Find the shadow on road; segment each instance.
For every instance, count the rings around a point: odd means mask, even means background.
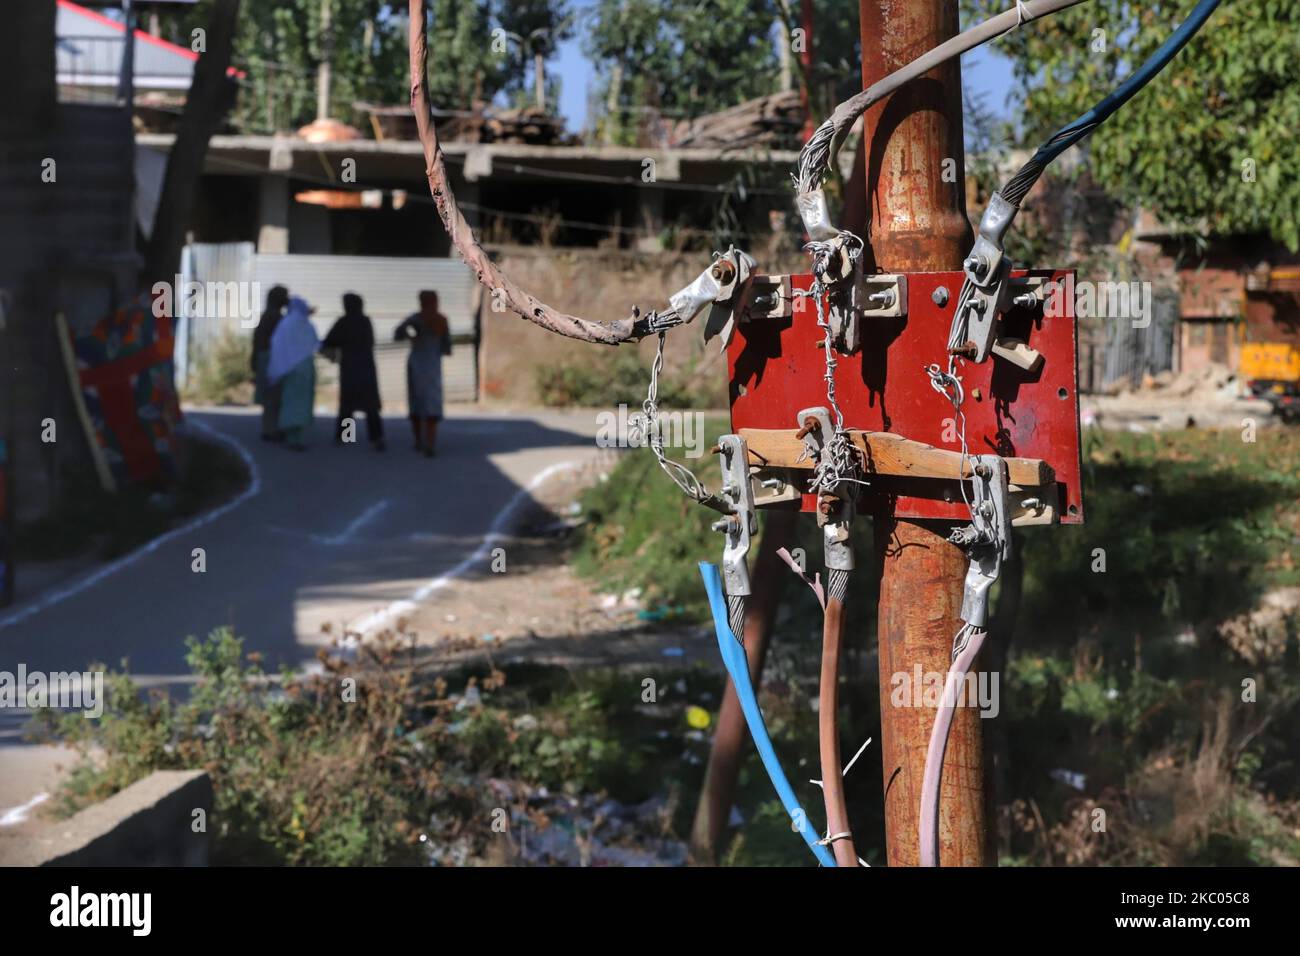
[[[510,531],[501,513],[514,502],[513,514],[524,514],[533,497],[524,489],[547,468],[594,458],[594,415],[545,415],[522,417],[470,414],[443,422],[437,458],[427,459],[412,450],[406,420],[386,418],[390,450],[378,454],[364,444],[334,446],[331,420],[317,415],[311,448],[300,453],[259,441],[258,418],[247,412],[189,411],[188,418],[241,445],[251,458],[261,490],[219,518],[128,556],[119,568],[24,619],[0,628],[0,669],[12,670],[21,661],[29,671],[79,670],[96,661],[117,669],[125,659],[131,671],[153,683],[173,683],[186,672],[184,639],[227,625],[265,656],[267,669],[304,664],[342,626],[418,593],[439,575],[481,573],[485,569],[464,566],[490,531]]]

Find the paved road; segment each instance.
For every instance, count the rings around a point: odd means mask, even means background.
[[[250,455],[260,483],[258,490],[207,524],[174,536],[97,581],[23,618],[23,605],[0,612],[0,670],[14,671],[20,661],[31,671],[77,670],[98,659],[114,667],[127,657],[132,672],[150,683],[169,683],[185,673],[183,639],[228,624],[266,657],[268,668],[303,663],[328,639],[321,629],[377,621],[375,614],[396,603],[429,598],[429,582],[449,573],[473,573],[488,532],[507,530],[504,512],[539,475],[566,462],[587,460],[595,454],[593,414],[490,415],[474,411],[456,413],[441,426],[439,456],[430,460],[412,451],[407,422],[388,418],[389,450],[381,455],[364,444],[332,446],[329,421],[317,417],[314,446],[302,454],[258,441],[257,417],[244,412],[190,412],[191,419],[239,443]],[[195,547],[206,552],[206,572],[191,570]],[[45,593],[45,600],[67,588],[66,584]]]
[[[593,413],[509,416],[455,410],[441,428],[439,456],[430,460],[412,451],[407,422],[388,418],[389,451],[379,455],[364,444],[332,446],[331,421],[317,417],[313,447],[303,454],[260,442],[257,416],[244,412],[189,412],[197,430],[224,436],[250,460],[255,483],[239,497],[128,557],[48,587],[0,614],[0,671],[79,671],[99,660],[115,668],[124,657],[142,685],[174,685],[186,676],[184,639],[228,624],[266,657],[268,671],[312,661],[316,648],[331,641],[321,627],[379,627],[414,605],[437,600],[437,581],[484,572],[483,557],[527,501],[529,487],[567,463],[588,461],[597,454]],[[24,744],[23,732],[30,715],[24,708],[0,708],[0,837],[41,826],[35,811],[74,756],[60,747]],[[192,571],[194,548],[205,550],[206,572]]]

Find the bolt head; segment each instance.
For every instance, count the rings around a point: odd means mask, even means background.
[[[944,307],[948,303],[950,295],[949,290],[944,286],[938,286],[933,290],[931,298],[934,303],[940,307]]]

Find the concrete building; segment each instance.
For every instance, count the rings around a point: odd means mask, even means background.
[[[213,136],[209,148],[200,202],[193,225],[196,242],[253,241],[258,252],[295,254],[448,255],[451,244],[432,219],[421,145],[415,141],[371,140],[314,143],[295,136]],[[556,245],[592,246],[615,240],[619,246],[658,252],[679,215],[689,209],[689,220],[699,225],[702,212],[739,191],[746,198],[772,192],[772,205],[788,205],[788,192],[733,184],[756,170],[780,173],[793,168],[798,156],[793,150],[755,153],[707,149],[648,150],[606,146],[553,146],[448,142],[442,145],[457,198],[468,219],[491,240],[498,219],[513,233],[546,232],[549,218],[555,222],[547,237]],[[323,191],[361,192],[356,204],[331,207],[309,194]],[[141,133],[135,141],[143,149],[166,153],[174,138],[171,134]]]
[[[316,143],[298,135],[218,135],[211,139],[193,221],[187,280],[255,283],[263,291],[280,282],[321,308],[315,319],[323,330],[336,314],[341,291],[361,293],[376,327],[382,394],[387,408],[404,402],[403,349],[388,342],[392,327],[414,309],[419,289],[437,289],[458,346],[447,372],[448,398],[468,402],[479,398],[482,290],[453,250],[429,196],[421,145],[415,141],[352,139]],[[742,195],[771,236],[767,213],[788,203],[788,190],[735,186],[757,168],[776,182],[798,159],[795,152],[744,153],[709,149],[646,150],[617,147],[448,142],[442,145],[458,202],[485,245],[517,243],[548,247],[622,249],[651,255],[680,242],[679,221],[704,234],[710,216]],[[244,322],[215,324],[191,317],[178,373],[221,334],[247,334],[247,316]],[[169,133],[138,133],[136,139],[139,169],[161,168],[175,138]],[[138,176],[138,187],[145,198],[159,186]]]

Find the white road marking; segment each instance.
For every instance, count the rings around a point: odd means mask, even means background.
[[[339,533],[335,535],[327,535],[275,525],[268,525],[267,530],[277,534],[287,535],[305,540],[324,546],[337,546],[354,541],[356,532],[376,515],[386,509],[391,503],[389,499],[383,499],[370,506]],[[375,540],[369,543],[384,543],[381,541]]]
[[[13,826],[25,821],[29,812],[37,806],[49,799],[49,794],[45,792],[40,792],[26,803],[0,812],[0,826]]]
[[[408,598],[391,603],[386,607],[363,617],[345,629],[345,633],[355,633],[364,637],[399,617],[415,610],[429,595],[445,587],[487,558],[493,546],[507,536],[505,530],[517,510],[531,493],[555,475],[588,464],[586,459],[556,463],[542,470],[525,487],[520,488],[496,516],[480,544],[471,555],[446,572],[420,586]]]
[[[344,528],[339,534],[327,537],[313,534],[311,539],[327,546],[336,546],[348,543],[359,529],[390,505],[390,499],[382,499],[373,504]]]
[[[0,618],[0,629],[14,625],[64,601],[95,585],[157,550],[165,544],[219,519],[262,491],[261,475],[251,455],[239,442],[195,418],[190,418],[187,424],[233,449],[240,457],[249,471],[250,485],[234,499],[186,524],[165,533],[124,556],[89,573],[64,587],[50,591],[27,605],[19,608]]]

